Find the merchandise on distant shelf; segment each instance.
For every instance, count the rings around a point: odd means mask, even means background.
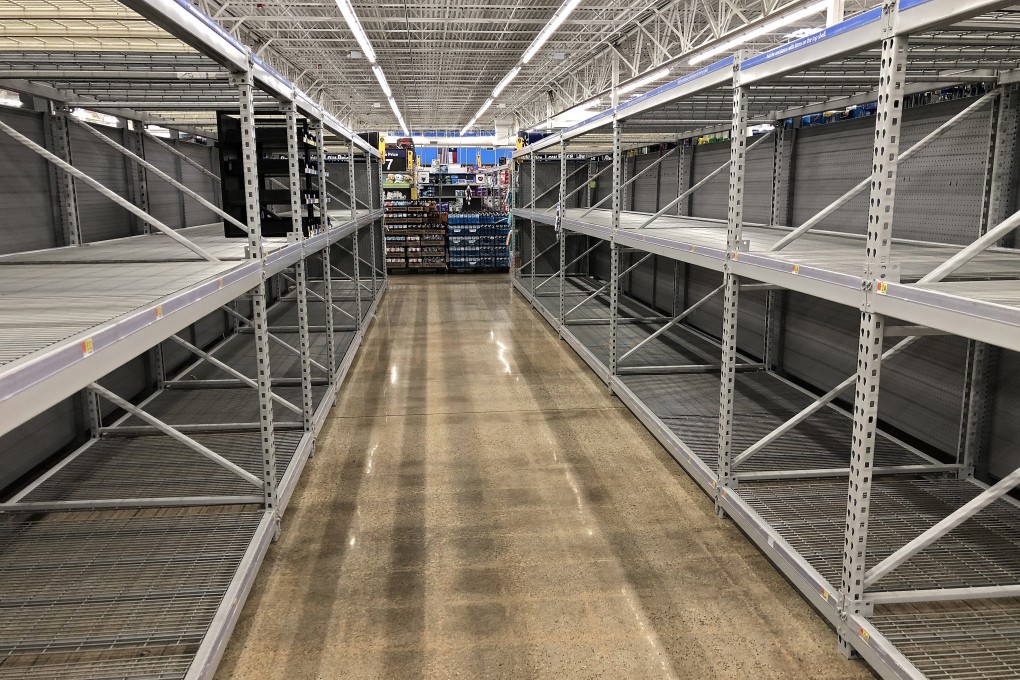
[[[507,243],[509,228],[507,213],[483,211],[479,212],[453,213],[449,215],[447,227],[449,247],[449,265],[451,269],[507,269],[509,265],[509,249]]]
[[[386,265],[388,269],[445,269],[447,265],[445,215],[439,212],[435,200],[402,198],[398,200],[387,200],[384,205],[385,219]]]

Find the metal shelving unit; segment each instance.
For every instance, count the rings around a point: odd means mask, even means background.
[[[1017,121],[1014,76],[1020,52],[1006,37],[1016,26],[1016,15],[1005,3],[898,0],[758,55],[742,52],[701,68],[519,150],[514,155],[514,284],[715,501],[719,515],[733,519],[834,627],[841,650],[861,656],[883,677],[1014,677],[1020,670],[1015,648],[1020,574],[1016,530],[1020,505],[1006,494],[1020,482],[1019,471],[990,486],[975,478],[975,444],[989,396],[985,384],[989,347],[1020,351],[1020,252],[998,245],[1020,222],[1010,213]],[[970,243],[931,242],[897,236],[896,170],[978,111],[990,119],[983,212]],[[789,227],[784,141],[801,117],[877,100],[872,175],[815,215]],[[957,451],[935,451],[891,427],[879,407],[883,363],[940,334],[967,339],[967,363]],[[793,292],[860,316],[857,373],[824,389],[795,382],[778,369],[775,346],[782,334],[784,294]],[[966,95],[949,118],[905,142],[903,119],[913,96],[953,88]],[[656,196],[654,209],[642,213],[628,207],[633,182],[673,154],[680,157],[677,192]],[[684,178],[684,157],[700,137],[728,136],[729,159],[712,172]],[[631,276],[647,275],[648,259],[673,263],[673,290],[658,292],[654,308],[629,294]],[[728,173],[726,218],[689,217],[689,196]],[[869,191],[869,219],[856,234],[820,230],[822,219]],[[745,215],[751,183],[767,184],[773,210],[769,223],[753,223]],[[588,166],[588,176],[612,177],[602,200],[567,181]],[[631,171],[626,152],[655,144],[659,158]],[[713,332],[688,323],[711,308]],[[550,162],[557,164],[559,181],[537,179]],[[762,177],[762,152],[772,148],[771,172]],[[748,128],[767,123],[773,131],[749,137]],[[594,160],[605,154],[612,160],[600,169]]]
[[[52,461],[0,503],[0,677],[211,677],[323,423],[386,288],[378,152],[189,2],[145,0],[123,7],[103,2],[75,6],[77,22],[113,14],[174,49],[154,52],[151,42],[125,40],[125,68],[82,71],[73,50],[40,56],[38,73],[4,86],[46,101],[55,141],[45,149],[3,122],[0,134],[46,160],[58,181],[60,220],[68,246],[0,256],[0,436],[73,397],[86,406],[87,441]],[[273,190],[289,191],[293,228],[282,238],[261,237],[257,190],[247,192],[247,221],[242,223],[150,163],[138,147],[128,148],[69,116],[79,106],[116,116],[143,140],[194,166],[193,159],[143,132],[148,122],[214,137],[216,111],[238,111],[245,149],[254,149],[255,110],[269,109],[281,119],[288,143],[289,175]],[[341,150],[347,155],[348,201],[315,207],[317,229],[300,229],[310,209],[302,199],[302,167],[296,154],[298,129],[306,125],[314,139],[315,167],[323,170],[327,151]],[[130,198],[125,198],[79,168],[60,138],[77,125],[132,163]],[[173,230],[149,212],[146,182],[165,181],[247,235],[228,239],[221,223]],[[141,235],[83,244],[76,191],[86,186],[132,213]],[[157,377],[153,391],[135,403],[118,395],[108,376],[143,355]],[[214,317],[230,330],[210,344],[187,331]],[[258,187],[256,157],[247,151],[242,159],[245,182]],[[189,358],[171,372],[163,360],[170,351]],[[318,195],[326,197],[327,172],[316,175]],[[166,77],[167,72],[185,73],[186,82]],[[60,2],[39,12],[61,14]]]

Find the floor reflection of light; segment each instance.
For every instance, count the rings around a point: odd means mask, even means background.
[[[365,466],[365,474],[371,474],[374,466],[374,454],[378,448],[378,444],[373,446],[368,455]]]
[[[390,371],[390,384],[397,384],[398,374],[398,370],[396,365],[392,365]]]
[[[505,369],[505,373],[508,375],[512,374],[512,370],[510,365],[506,358],[507,347],[501,341],[495,341],[498,349],[497,356],[498,360],[502,363]]]

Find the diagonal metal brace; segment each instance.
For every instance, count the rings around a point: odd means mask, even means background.
[[[564,314],[564,318],[565,318],[592,299],[602,293],[610,285],[609,281],[601,286],[587,297]],[[654,255],[654,253],[648,253],[643,257],[626,269],[618,274],[617,279],[621,278],[627,274],[645,261],[650,257]]]
[[[178,243],[210,262],[219,264],[220,260],[190,240],[182,236],[173,229],[109,189],[99,182],[21,134],[5,123],[0,120],[0,130],[73,177],[82,181],[129,212],[156,228]]]
[[[730,167],[730,160],[726,162],[710,173],[704,178],[694,185],[679,195],[679,196],[636,228],[639,230],[645,228],[677,205],[684,199],[702,187],[715,177]],[[774,131],[770,131],[760,137],[751,144],[747,146],[744,152],[745,156],[753,149],[764,141],[772,136]]]
[[[949,515],[872,567],[864,574],[864,587],[869,587],[917,553],[925,549],[1006,494],[1020,484],[1020,467],[994,485],[986,489]]]
[[[166,423],[158,419],[96,383],[90,383],[88,389],[135,416],[215,463],[259,488],[263,488],[264,484],[259,478]]]
[[[169,183],[174,187],[235,226],[247,231],[247,225],[232,216],[188,187],[167,174],[152,164],[108,137],[88,124],[73,117],[67,117],[90,134],[143,167],[161,179]]]
[[[301,351],[272,333],[267,333],[269,339],[275,342],[282,347],[296,356],[301,357]],[[255,327],[252,321],[236,311],[225,306],[221,306],[221,309],[251,328]],[[330,372],[325,366],[311,358],[310,361],[311,365],[317,368],[328,375]]]
[[[258,383],[244,374],[176,335],[172,335],[169,339],[175,342],[212,365],[220,369],[234,377],[241,382],[251,388],[258,389]],[[271,398],[282,406],[299,415],[303,415],[302,409],[272,392],[270,392]]]
[[[222,182],[221,178],[217,175],[204,167],[199,163],[147,130],[144,130],[144,135],[156,142],[174,155],[180,158],[185,162],[194,167],[209,177],[217,182]]]
[[[600,246],[603,242],[598,240],[596,243],[578,256],[566,264],[560,271],[564,271]],[[556,275],[548,278],[541,283],[537,285],[535,289],[536,291],[551,280],[557,280]],[[565,236],[564,232],[561,232],[561,239]]]
[[[306,286],[307,294],[326,304],[326,301],[324,297]],[[336,310],[342,313],[351,319],[356,320],[354,316],[335,303],[332,303],[332,307]],[[281,273],[282,278],[296,286],[298,285],[296,280],[286,273]]]

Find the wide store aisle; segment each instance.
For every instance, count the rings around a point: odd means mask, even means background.
[[[284,519],[285,532],[269,554],[219,669],[218,678],[709,678],[872,678],[866,666],[839,656],[832,632],[731,522],[717,519],[711,503],[643,427],[510,286],[506,276],[393,277],[379,312]]]

